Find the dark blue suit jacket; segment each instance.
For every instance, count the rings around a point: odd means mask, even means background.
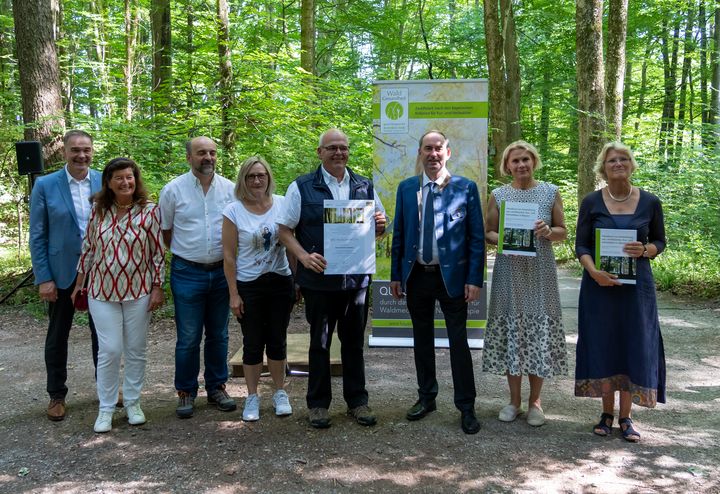
[[[30,205],[30,249],[36,285],[48,281],[54,281],[58,289],[66,289],[74,282],[77,272],[77,265],[81,251],[83,231],[81,233],[64,166],[62,169],[37,179],[33,188]],[[89,169],[92,195],[101,189],[101,173]]]
[[[452,297],[463,296],[466,283],[482,287],[484,274],[484,228],[480,201],[477,185],[471,180],[458,176],[453,176],[440,193],[441,210],[443,214],[442,224],[437,226],[436,230],[441,272],[448,294]],[[420,223],[422,203],[422,175],[409,178],[400,183],[397,191],[392,248],[391,281],[401,281],[404,290],[413,265],[416,261],[420,242]]]

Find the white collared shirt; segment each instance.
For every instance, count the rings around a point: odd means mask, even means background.
[[[424,264],[423,257],[423,249],[424,227],[425,213],[426,203],[428,199],[429,192],[429,188],[427,185],[431,182],[435,182],[436,194],[438,191],[438,187],[442,185],[449,173],[447,169],[443,168],[435,181],[431,181],[427,175],[423,172],[422,189],[422,201],[420,222],[419,243],[419,247],[417,253],[417,261],[422,264]],[[432,261],[428,264],[439,264],[439,260],[438,247],[436,235],[433,235],[432,248],[433,252]],[[437,217],[438,211],[435,211]]]
[[[277,219],[277,223],[284,225],[293,230],[300,221],[302,199],[295,180],[293,181],[286,190],[284,205]],[[350,196],[350,178],[347,169],[345,169],[343,178],[340,182],[326,171],[324,167],[320,166],[324,180],[330,191],[334,200],[349,200]],[[385,213],[385,209],[378,195],[375,193],[375,211]]]
[[[85,234],[88,221],[92,207],[90,202],[91,192],[91,183],[89,169],[84,179],[79,180],[75,179],[70,173],[67,164],[64,167],[67,178],[81,234],[82,239]]]
[[[171,253],[187,260],[200,263],[211,263],[219,261],[223,258],[221,239],[222,235],[223,209],[235,200],[234,190],[235,184],[229,180],[215,173],[206,195],[198,178],[191,171],[174,179],[163,187],[160,195],[161,225],[162,230],[172,230]]]

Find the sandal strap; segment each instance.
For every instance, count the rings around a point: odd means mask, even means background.
[[[597,435],[603,436],[607,436],[611,434],[612,430],[612,426],[614,419],[614,415],[603,412],[601,415],[599,423],[593,427],[593,432]],[[597,433],[598,429],[603,432],[603,434]],[[608,426],[608,419],[610,424]]]
[[[633,426],[633,422],[631,418],[627,417],[619,419],[619,423],[621,427],[621,431],[623,437],[627,440],[633,442],[638,442],[635,440],[629,439],[630,436],[637,436],[638,440],[639,440],[641,436],[640,433],[635,430]],[[625,429],[621,426],[626,425]]]

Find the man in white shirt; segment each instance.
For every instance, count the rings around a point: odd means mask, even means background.
[[[50,397],[47,413],[48,419],[58,421],[65,419],[65,400],[68,390],[66,385],[67,375],[68,340],[75,310],[71,297],[76,282],[78,260],[91,208],[90,198],[101,188],[101,174],[89,168],[93,158],[93,141],[91,135],[79,130],[70,130],[63,137],[66,165],[60,170],[38,178],[33,187],[30,204],[30,247],[35,284],[39,286],[39,298],[49,303],[49,323],[45,346],[45,360],[47,372],[47,391]],[[96,367],[98,346],[94,324],[90,317],[93,361]]]
[[[383,206],[374,192],[372,181],[353,172],[347,166],[350,150],[347,136],[338,129],[330,129],[321,135],[317,153],[321,164],[315,171],[297,178],[288,188],[283,209],[278,219],[280,238],[288,251],[298,259],[296,279],[305,300],[306,315],[310,328],[309,368],[307,400],[310,425],[315,428],[326,428],[330,426],[329,407],[331,401],[330,346],[336,324],[341,345],[341,356],[343,368],[343,395],[350,415],[362,426],[375,426],[376,418],[368,405],[368,395],[365,385],[364,360],[364,333],[367,317],[367,290],[371,275],[324,275],[327,263],[324,257],[323,200],[375,199],[375,229],[377,237],[385,231],[386,219]]]
[[[227,359],[228,343],[229,294],[223,268],[223,254],[221,242],[222,213],[226,205],[234,200],[234,183],[215,173],[217,146],[209,137],[196,137],[186,143],[186,156],[192,170],[172,180],[162,189],[159,202],[164,241],[173,254],[171,264],[171,288],[174,300],[177,335],[175,354],[175,386],[179,396],[176,414],[179,418],[190,418],[193,414],[193,408],[199,385],[200,349],[204,329],[204,379],[208,402],[223,411],[234,411],[237,403],[224,391],[228,373]]]

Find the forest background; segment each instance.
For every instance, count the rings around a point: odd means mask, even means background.
[[[42,141],[47,171],[62,167],[61,136],[66,129],[81,128],[95,136],[95,168],[120,155],[136,159],[153,197],[172,178],[186,171],[184,141],[194,135],[210,135],[219,140],[219,172],[234,180],[241,161],[258,153],[270,162],[281,194],[296,176],[317,167],[317,136],[328,127],[341,127],[351,139],[351,168],[372,177],[372,80],[487,78],[490,82],[490,189],[501,183],[496,164],[504,145],[520,137],[538,146],[544,165],[535,176],[561,186],[571,238],[556,249],[559,259],[573,262],[574,227],[579,199],[598,186],[591,167],[603,143],[619,138],[634,150],[640,166],[633,183],[662,198],[669,248],[653,263],[658,288],[702,298],[720,297],[720,176],[716,171],[720,150],[720,8],[714,0],[587,0],[251,0],[0,0],[0,293],[6,293],[29,267],[27,179],[18,175],[14,143],[22,139]],[[29,288],[12,297],[15,304],[36,300],[35,291]],[[387,256],[388,239],[379,248]]]

